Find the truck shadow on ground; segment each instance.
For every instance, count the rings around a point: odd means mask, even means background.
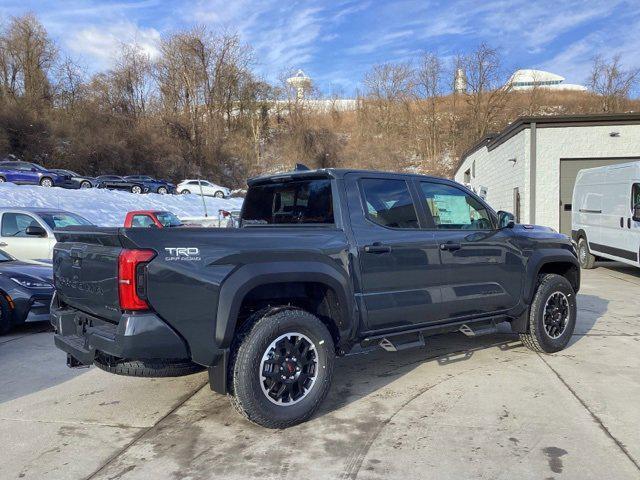
[[[517,334],[512,333],[510,327],[507,323],[498,324],[498,333],[477,337],[467,337],[459,332],[444,334],[426,338],[426,346],[398,352],[386,352],[379,348],[366,352],[352,354],[338,360],[334,382],[334,386],[322,411],[326,413],[331,410],[340,408],[350,402],[352,382],[352,378],[360,378],[360,387],[353,400],[383,388],[389,383],[408,373],[417,366],[435,361],[441,367],[471,360],[477,352],[493,348],[497,348],[500,353],[520,348],[523,354],[535,354],[524,347]],[[594,295],[579,294],[578,299],[578,314],[575,332],[568,346],[578,342],[593,329],[608,311],[608,301]],[[498,352],[495,361],[500,361]]]

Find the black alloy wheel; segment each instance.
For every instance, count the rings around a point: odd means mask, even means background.
[[[272,402],[278,405],[292,405],[303,399],[312,389],[316,379],[318,362],[316,346],[307,336],[297,332],[290,332],[282,335],[275,339],[267,348],[263,356],[260,367],[260,378],[263,394]]]
[[[559,338],[565,331],[567,325],[570,312],[567,296],[562,292],[558,291],[549,296],[545,304],[544,311],[544,318],[543,322],[545,331],[550,338],[555,339]]]

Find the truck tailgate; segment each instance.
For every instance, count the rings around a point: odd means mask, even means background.
[[[122,247],[117,228],[73,227],[70,229],[63,229],[55,232],[58,243],[54,246],[53,261],[53,277],[58,296],[62,302],[87,313],[112,321],[117,322],[121,315],[118,294],[118,257]]]

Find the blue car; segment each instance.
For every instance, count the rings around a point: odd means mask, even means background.
[[[44,187],[51,187],[55,186],[64,187],[68,187],[72,182],[70,175],[57,173],[34,163],[15,160],[10,160],[6,161],[0,161],[0,183],[5,182],[11,182],[16,184],[35,185],[40,185]]]
[[[175,193],[176,189],[175,185],[171,183],[164,180],[157,180],[150,176],[144,175],[132,175],[124,177],[126,181],[140,183],[145,186],[147,192],[152,193],[164,194],[171,193],[171,194]]]

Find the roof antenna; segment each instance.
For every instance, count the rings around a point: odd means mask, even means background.
[[[310,171],[310,168],[305,165],[300,163],[296,163],[295,167],[295,171]]]

